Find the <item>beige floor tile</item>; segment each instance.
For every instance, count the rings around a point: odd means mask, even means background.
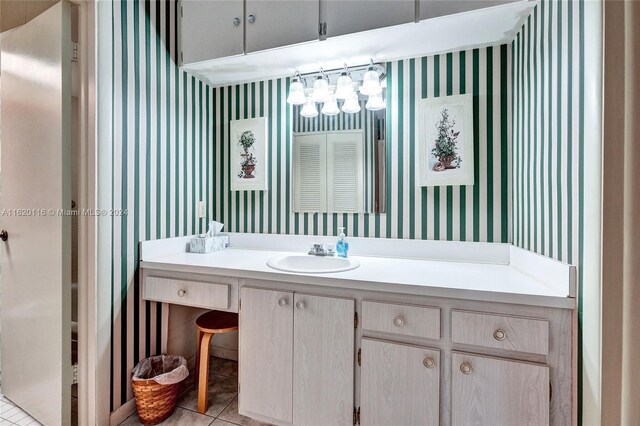
[[[213,375],[214,374],[231,377],[238,379],[238,364],[236,361],[228,360],[221,360],[222,362],[218,364],[215,368],[211,370]]]
[[[209,376],[208,401],[208,409],[206,414],[213,417],[217,417],[237,395],[237,379],[230,377],[213,374]],[[197,407],[197,393],[194,387],[177,403],[180,407],[196,411]]]
[[[262,423],[256,420],[243,416],[238,413],[238,398],[236,397],[230,405],[219,415],[219,419],[239,425],[244,426],[263,426],[268,424]]]
[[[167,426],[208,426],[213,422],[214,418],[178,407],[171,417],[159,424]],[[125,420],[120,426],[137,426],[142,425],[136,413]]]
[[[218,418],[219,419],[214,420],[214,422],[210,425],[213,426],[237,426],[237,425],[227,422]]]

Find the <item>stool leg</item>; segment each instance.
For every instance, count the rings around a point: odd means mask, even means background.
[[[201,345],[202,337],[203,333],[199,330],[201,329],[196,328],[196,341],[197,345],[195,363],[195,368],[194,383],[197,390],[198,384],[198,380],[200,364],[199,362],[200,358]]]
[[[200,361],[198,387],[198,394],[197,411],[202,414],[206,413],[207,407],[208,379],[210,356],[210,344],[213,334],[208,333],[204,333],[201,342],[200,356],[199,363]]]

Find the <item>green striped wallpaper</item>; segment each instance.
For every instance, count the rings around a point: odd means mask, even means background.
[[[142,301],[137,273],[138,241],[191,234],[202,231],[211,218],[224,222],[228,231],[328,235],[336,235],[338,226],[346,225],[349,235],[378,237],[507,242],[511,240],[511,85],[512,45],[497,46],[388,63],[387,154],[387,214],[295,214],[291,212],[290,163],[293,122],[292,108],[285,102],[289,78],[212,88],[179,70],[174,63],[176,16],[171,1],[114,1],[112,5],[112,141],[104,141],[112,146],[112,208],[128,209],[128,216],[112,218],[112,250],[111,407],[113,411],[133,397],[129,383],[131,369],[142,358],[159,352],[161,306]],[[416,165],[415,154],[418,130],[416,100],[463,93],[474,94],[475,186],[424,188],[415,185]],[[229,192],[229,121],[238,118],[268,116],[268,191]],[[207,217],[198,221],[194,207],[199,199],[206,203]]]
[[[584,74],[585,70],[584,21],[585,0],[541,0],[512,42],[513,164],[513,244],[577,266],[579,289],[582,282],[582,269],[584,249],[584,116]],[[578,291],[580,322],[582,318],[582,292]]]

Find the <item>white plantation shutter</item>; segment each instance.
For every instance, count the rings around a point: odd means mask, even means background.
[[[349,213],[362,212],[364,208],[364,169],[363,146],[364,140],[362,132],[344,132],[346,133],[327,134],[327,185],[328,197],[327,208],[328,212]]]
[[[294,188],[293,195],[293,201],[294,211],[299,212],[323,212],[327,210],[326,197],[326,135],[322,134],[316,134],[312,135],[295,136],[293,150],[293,168],[294,172],[293,181]]]

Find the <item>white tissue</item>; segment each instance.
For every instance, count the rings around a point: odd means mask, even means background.
[[[209,225],[208,232],[204,235],[207,237],[214,237],[218,235],[225,225],[221,223],[216,221],[211,221]]]

